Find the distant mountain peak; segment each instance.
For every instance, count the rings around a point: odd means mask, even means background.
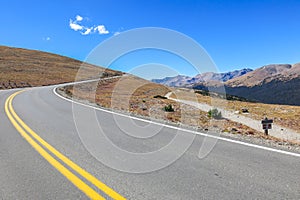
[[[233,95],[243,97],[247,99],[255,100],[260,102],[267,103],[281,104],[296,105],[300,105],[300,63],[291,65],[289,64],[271,64],[263,66],[244,75],[229,80],[223,85],[220,87],[225,87],[227,93]],[[205,84],[193,85],[193,89],[199,89],[204,88]],[[211,84],[210,86],[210,90],[218,89],[219,86],[215,86]]]
[[[265,65],[251,72],[245,76],[241,76],[237,78],[231,80],[227,82],[227,85],[234,86],[242,86],[251,87],[256,85],[260,85],[266,82],[269,82],[280,77],[285,79],[288,77],[293,78],[291,77],[299,76],[300,74],[300,65],[294,64],[296,65],[286,64],[268,64],[270,65]],[[295,67],[292,66],[297,66]]]
[[[225,82],[232,79],[243,75],[249,72],[253,71],[254,70],[247,68],[243,68],[245,69],[231,71],[231,72],[220,73],[210,72],[204,72],[206,73],[199,74],[193,77],[186,76],[182,75],[178,75],[173,77],[168,77],[161,79],[156,79],[150,80],[153,82],[166,85],[168,86],[175,87],[190,86],[194,84],[206,82]]]

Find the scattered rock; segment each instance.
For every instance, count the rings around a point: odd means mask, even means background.
[[[231,128],[232,133],[233,132],[237,132],[239,130],[237,129],[233,127],[234,128]]]
[[[242,113],[249,113],[249,110],[246,108],[242,108],[241,111],[242,109]]]
[[[249,135],[254,135],[254,132],[252,131],[247,131],[246,134]]]

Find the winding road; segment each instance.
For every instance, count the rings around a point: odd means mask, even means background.
[[[195,133],[195,140],[183,155],[173,163],[162,169],[146,173],[132,173],[122,172],[105,165],[93,156],[87,149],[77,131],[72,110],[72,103],[58,96],[53,92],[54,86],[31,88],[21,92],[17,90],[5,90],[0,92],[0,200],[19,199],[173,199],[300,199],[300,155],[295,153],[280,151],[228,139],[217,136],[209,137],[202,133],[196,133],[190,130],[183,131],[187,137]],[[157,128],[161,131],[155,136],[143,139],[124,134],[122,129],[116,124],[114,114],[97,108],[95,115],[100,122],[100,126],[113,143],[123,149],[133,152],[150,152],[166,146],[176,134],[178,129],[169,125],[152,124],[152,128]],[[210,153],[202,159],[198,158],[200,146],[209,138],[218,139],[216,144]],[[148,122],[123,115],[118,115],[119,118],[130,119],[131,123],[136,124],[144,129],[143,136],[151,133],[152,129],[147,129]],[[117,156],[109,158],[111,162],[125,159]],[[86,125],[90,123],[89,118],[83,118]],[[84,109],[93,109],[93,108],[75,104]],[[173,152],[169,151],[164,157],[172,156]],[[98,130],[92,128],[88,131],[94,132]]]

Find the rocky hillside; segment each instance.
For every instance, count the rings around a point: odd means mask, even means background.
[[[267,65],[257,69],[249,73],[245,76],[243,76],[230,80],[226,83],[226,85],[232,87],[243,86],[252,87],[257,85],[261,85],[272,81],[277,79],[284,80],[294,78],[298,76],[299,74],[299,66],[295,65],[285,64],[281,64],[275,65],[277,64],[273,64],[271,65]],[[297,71],[298,68],[298,73]]]
[[[221,73],[217,73],[209,72],[197,75],[195,78],[197,78],[201,79],[206,82],[213,81],[225,82],[232,79],[242,76],[254,70],[247,68],[244,69],[231,71],[232,72]]]

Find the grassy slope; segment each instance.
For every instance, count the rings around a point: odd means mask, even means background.
[[[82,80],[90,78],[95,78],[100,76],[104,69],[89,64],[85,64],[80,61],[66,57],[54,54],[33,50],[29,50],[25,49],[0,46],[0,89],[7,89],[19,87],[24,87],[48,85],[74,81],[79,68],[81,67],[84,71],[84,75],[78,78]],[[111,70],[106,70],[110,75],[121,74],[120,72],[116,72]]]

